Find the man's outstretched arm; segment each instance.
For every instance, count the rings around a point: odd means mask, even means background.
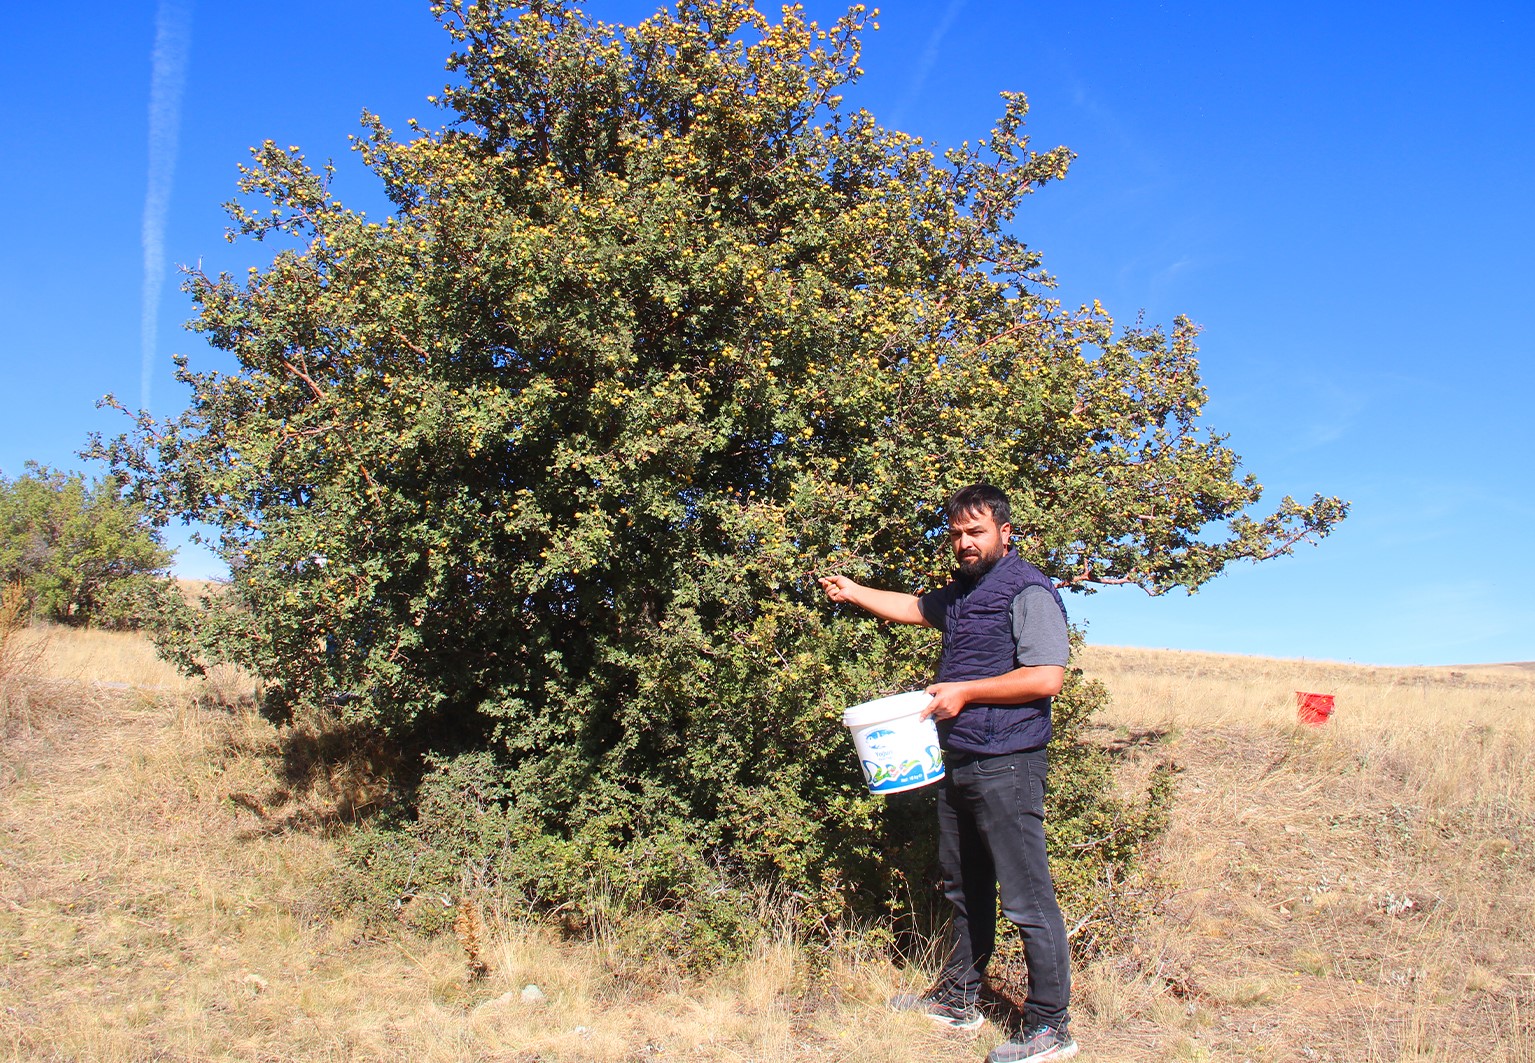
[[[863,586],[843,575],[821,576],[818,581],[831,601],[851,603],[882,619],[893,622],[924,626],[931,626],[922,615],[916,595],[875,589]]]

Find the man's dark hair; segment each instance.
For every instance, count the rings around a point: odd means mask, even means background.
[[[990,484],[978,483],[963,488],[953,494],[945,504],[945,516],[950,524],[967,515],[983,511],[988,512],[998,526],[1011,523],[1010,506],[1006,495],[998,488]]]

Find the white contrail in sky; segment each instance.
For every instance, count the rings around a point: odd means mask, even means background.
[[[916,68],[905,96],[892,115],[889,124],[890,128],[899,129],[904,120],[908,109],[919,97],[931,70],[937,61],[942,40],[955,21],[966,0],[950,0],[941,20],[931,35]]]
[[[160,0],[157,13],[148,114],[148,177],[142,224],[142,242],[144,269],[141,314],[141,347],[142,351],[140,409],[149,409],[157,340],[158,310],[166,272],[164,248],[166,223],[177,154],[182,93],[185,81],[190,38],[191,0]]]

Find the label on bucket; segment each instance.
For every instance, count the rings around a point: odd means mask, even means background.
[[[870,791],[876,793],[888,793],[924,785],[942,777],[944,770],[941,752],[936,741],[918,750],[912,748],[911,742],[896,731],[889,729],[877,729],[865,735],[866,756],[861,761]]]
[[[844,721],[851,731],[869,791],[878,794],[889,794],[926,785],[943,777],[944,767],[936,729],[932,719],[921,719],[921,711],[931,699],[924,692],[911,692],[852,707],[844,715]]]

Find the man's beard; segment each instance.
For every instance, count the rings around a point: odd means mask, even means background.
[[[961,578],[969,582],[977,581],[992,569],[1001,558],[1001,554],[996,557],[990,558],[979,557],[969,561],[961,561],[958,565],[958,573]]]

